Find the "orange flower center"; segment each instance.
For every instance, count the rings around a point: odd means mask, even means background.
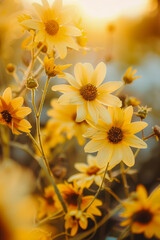
[[[138,222],[142,224],[147,224],[152,220],[153,216],[153,214],[147,209],[143,209],[137,212],[132,216],[132,220],[135,222]]]
[[[97,88],[93,85],[89,83],[89,84],[86,85],[82,87],[81,86],[80,93],[84,99],[88,101],[92,101],[96,98],[97,94]]]
[[[5,110],[1,112],[1,114],[4,120],[8,123],[10,123],[12,119],[12,117],[10,113],[6,110]]]
[[[52,36],[55,35],[56,35],[56,34],[59,30],[59,26],[57,22],[54,20],[50,20],[46,22],[45,25],[45,29],[48,34]]]
[[[87,173],[89,175],[96,175],[97,173],[100,169],[96,166],[92,166],[88,168]]]
[[[110,142],[115,144],[119,143],[122,139],[123,138],[123,134],[121,129],[116,127],[112,127],[109,131],[108,134],[108,138]]]

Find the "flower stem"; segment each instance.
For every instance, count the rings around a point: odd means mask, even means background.
[[[106,187],[105,190],[109,193],[120,203],[121,203],[121,200],[110,188]]]
[[[39,108],[38,113],[36,108],[34,99],[35,95],[34,94],[34,89],[32,92],[32,102],[34,109],[36,117],[37,133],[39,144],[38,143],[38,148],[40,151],[42,155],[43,161],[44,159],[45,171],[46,169],[50,177],[50,179],[54,188],[58,198],[63,208],[64,212],[67,212],[67,208],[65,203],[59,190],[54,180],[54,178],[48,162],[48,161],[44,152],[43,146],[41,138],[40,122],[40,118],[44,102],[50,78],[48,77],[46,82],[44,90],[40,104]],[[32,140],[34,141],[33,138]],[[37,147],[37,144],[36,145]]]
[[[95,200],[99,194],[100,190],[101,191],[105,178],[106,174],[108,169],[109,163],[108,163],[105,170],[101,184],[98,189],[94,197],[88,205],[83,211],[86,211],[92,204]]]
[[[122,161],[121,162],[121,174],[124,188],[127,199],[129,196],[128,188],[127,181],[125,173],[124,165]]]

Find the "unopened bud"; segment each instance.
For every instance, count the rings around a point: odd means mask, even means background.
[[[9,63],[6,68],[7,72],[10,74],[11,74],[15,71],[16,67],[14,64],[10,63]]]
[[[160,126],[156,125],[153,127],[153,130],[157,140],[158,142],[160,139]]]
[[[28,78],[27,81],[26,87],[29,89],[34,89],[38,87],[38,83],[36,79],[35,78],[31,76],[31,77]]]
[[[143,107],[144,106],[139,107],[138,105],[138,112],[135,114],[142,119],[145,119],[147,117],[148,113],[149,112],[153,109],[151,108],[147,108],[147,106]]]

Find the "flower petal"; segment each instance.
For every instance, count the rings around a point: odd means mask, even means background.
[[[69,84],[78,89],[80,88],[80,85],[78,83],[71,74],[67,73],[65,73],[64,79],[66,79],[69,83]]]
[[[81,122],[85,120],[87,113],[87,112],[85,104],[80,104],[82,105],[77,106],[77,115],[76,120],[77,122]]]
[[[112,81],[114,82],[109,82],[105,83],[98,87],[98,92],[103,93],[111,93],[120,88],[123,84],[121,81]]]
[[[149,125],[145,122],[144,122],[140,121],[142,122],[138,121],[136,122],[130,123],[130,127],[129,125],[130,129],[129,132],[132,134],[138,133],[139,132],[144,129],[144,128],[148,126]]]
[[[96,105],[94,101],[87,101],[87,104],[88,110],[92,120],[97,124],[98,122],[99,116],[99,112],[96,107]]]
[[[18,98],[14,98],[11,102],[12,107],[15,109],[16,109],[22,106],[24,101],[23,97],[16,97]]]
[[[135,163],[135,158],[132,151],[129,146],[123,145],[122,143],[121,148],[123,155],[123,159],[122,160],[127,166],[132,167]]]
[[[112,169],[113,168],[117,165],[122,161],[122,153],[121,146],[123,145],[119,144],[116,144],[118,145],[113,146],[113,153],[111,157],[111,161],[110,159],[108,170]]]
[[[91,84],[92,84],[97,87],[101,84],[105,77],[106,73],[106,65],[102,62],[100,62],[96,67],[94,72],[93,73],[91,80]]]
[[[7,87],[3,93],[2,97],[5,101],[6,104],[9,104],[12,98],[12,92],[10,87],[8,87],[8,89]]]
[[[134,135],[130,136],[128,136],[123,139],[124,143],[132,147],[139,148],[147,148],[147,144],[142,140],[141,139]]]
[[[97,101],[107,106],[116,107],[121,107],[122,105],[122,104],[121,100],[117,97],[113,95],[105,93],[101,93],[103,94],[99,94],[96,99],[97,99]]]
[[[72,105],[79,105],[83,104],[83,100],[82,97],[75,92],[69,92],[71,93],[66,93],[59,97],[61,98],[58,99],[58,103],[62,104],[63,105],[69,105],[67,104]]]
[[[96,141],[92,140],[86,144],[84,149],[86,153],[87,152],[91,152],[90,153],[96,152],[102,149],[103,147],[104,149],[104,141]]]
[[[111,144],[107,144],[98,152],[97,157],[97,165],[101,168],[106,167],[108,163],[111,159],[113,151],[113,146]]]
[[[58,91],[62,93],[73,92],[74,90],[75,89],[71,86],[69,85],[65,85],[63,84],[61,85],[56,85],[52,87],[53,92],[54,91]]]

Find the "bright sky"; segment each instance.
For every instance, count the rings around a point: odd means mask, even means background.
[[[64,3],[77,3],[84,8],[85,13],[98,18],[104,18],[111,19],[117,17],[121,15],[125,15],[134,16],[140,14],[148,3],[148,0],[63,0]],[[41,3],[41,0],[28,0],[32,2],[37,2]],[[50,4],[51,3],[52,4],[54,0],[48,0]]]

